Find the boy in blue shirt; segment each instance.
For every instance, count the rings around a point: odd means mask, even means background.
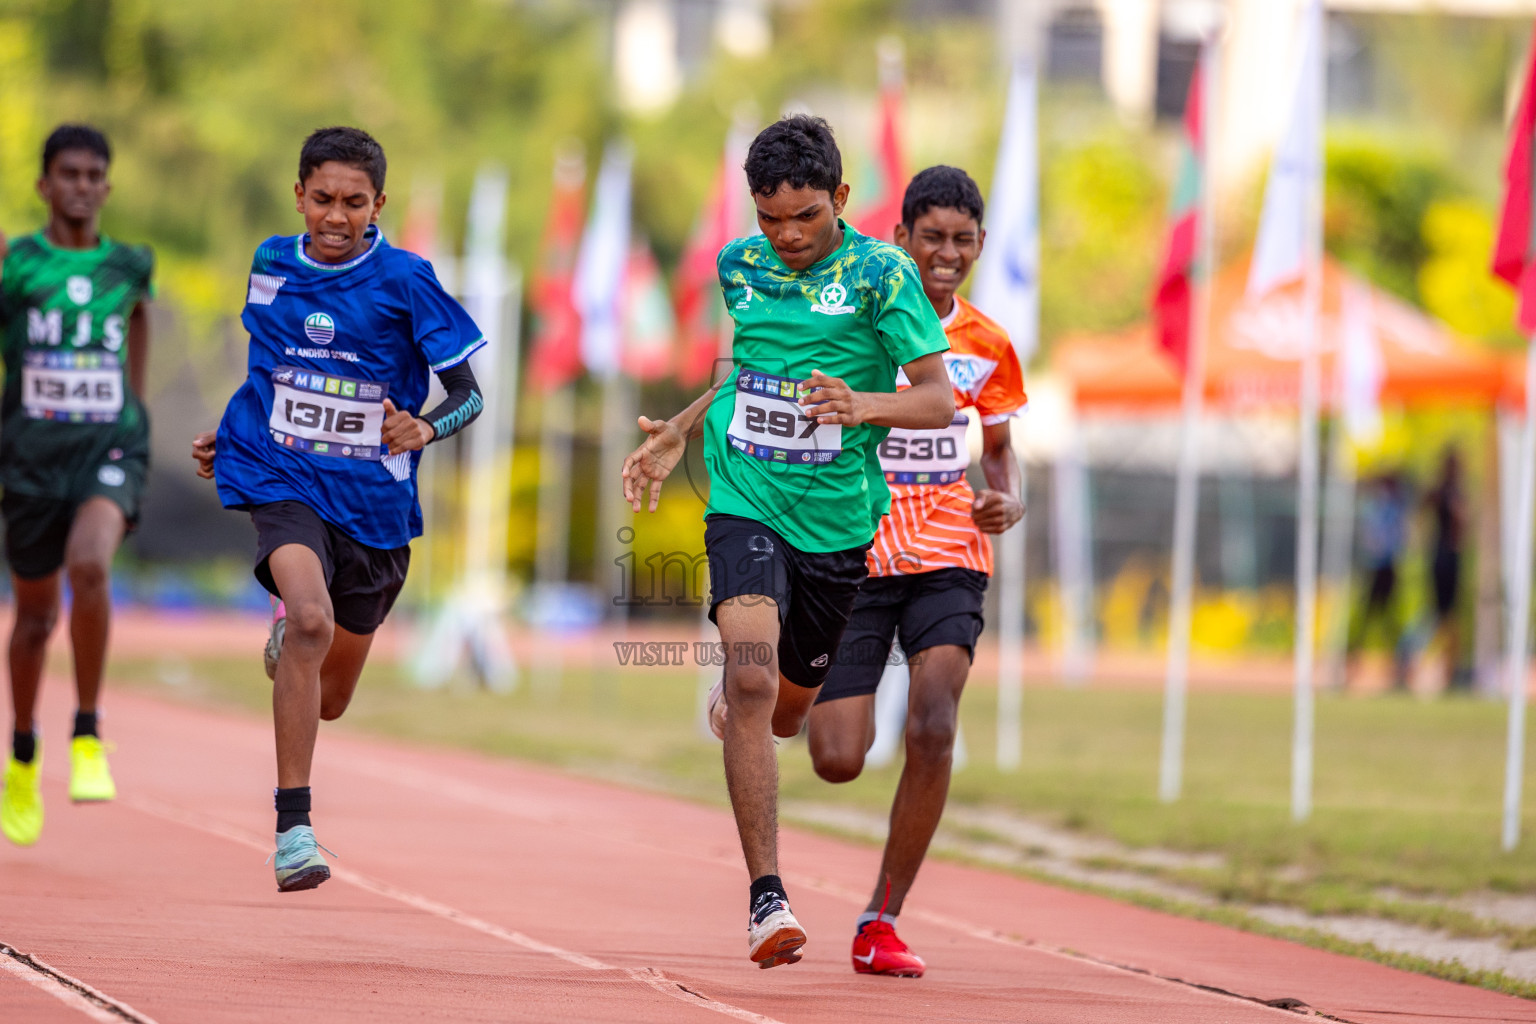
[[[216,479],[223,506],[249,512],[258,534],[255,576],[278,601],[267,658],[271,677],[277,757],[275,872],[280,892],[315,888],[331,875],[310,827],[310,772],[319,719],[338,719],[351,699],[373,637],[403,586],[409,561],[409,541],[423,531],[415,473],[424,445],[455,433],[476,417],[483,403],[466,359],[485,342],[472,320],[442,288],[426,260],[388,245],[375,223],[384,203],[385,156],[377,141],[357,128],[337,127],[317,130],[302,145],[295,195],[306,233],[267,239],[255,252],[242,320],[250,335],[248,377],[229,402],[218,431],[201,433],[192,442],[200,476]],[[422,414],[431,372],[437,374],[448,396],[440,406]]]

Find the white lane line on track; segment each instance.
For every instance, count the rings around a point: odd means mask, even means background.
[[[0,943],[0,972],[14,976],[52,996],[69,1007],[102,1024],[157,1024],[151,1018],[43,962],[36,957],[22,952],[4,943]]]
[[[623,968],[613,966],[581,953],[567,950],[473,916],[451,906],[349,869],[332,865],[332,877],[381,897],[452,922],[533,952],[544,954],[592,971],[613,971],[663,994],[693,1006],[754,1024],[784,1024],[776,1019],[727,1003],[716,1000],[672,980],[655,968]],[[268,842],[214,818],[155,800],[120,797],[118,801],[146,814],[226,839],[262,852],[270,852]],[[121,1017],[109,1017],[110,1024],[124,1024]],[[145,1024],[155,1023],[144,1018]]]
[[[616,841],[737,871],[740,861],[688,850],[664,848],[641,839],[583,825],[573,816],[552,814],[530,800],[434,771],[404,767],[364,755],[351,755],[340,767],[400,786],[408,786],[509,816],[548,825],[557,824],[572,831],[585,833],[611,843]],[[1092,966],[1119,975],[1129,974],[1186,992],[1193,991],[1225,1003],[1235,999],[1294,1019],[1293,1011],[1270,1006],[1260,999],[1197,982],[1163,975],[1149,970],[1010,935],[945,915],[917,909],[907,911],[908,916],[983,941]],[[784,873],[785,880],[861,907],[867,897],[835,882],[817,877]]]

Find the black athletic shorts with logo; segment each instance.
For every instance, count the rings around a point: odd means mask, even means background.
[[[751,519],[718,513],[706,517],[705,545],[711,581],[710,619],[715,622],[717,606],[726,599],[756,595],[773,599],[778,606],[780,629],[778,652],[779,672],[792,683],[809,688],[820,686],[827,675],[861,585],[867,576],[867,555],[870,545],[836,552],[803,552],[792,546],[771,528]]]
[[[862,585],[836,658],[817,702],[875,693],[889,659],[893,638],[899,639],[903,653],[909,660],[928,648],[947,645],[960,646],[974,659],[974,648],[983,628],[983,604],[989,576],[971,569],[952,567],[924,573],[873,577]]]
[[[0,499],[0,513],[5,519],[5,553],[8,564],[17,577],[27,580],[42,579],[60,569],[64,562],[68,539],[78,508],[92,498],[105,496],[120,507],[130,530],[137,526],[149,465],[147,445],[130,450],[111,448],[98,465],[66,486],[73,492],[69,497],[39,496],[20,493],[8,488]]]
[[[380,549],[363,545],[332,524],[322,520],[316,512],[302,502],[288,500],[247,507],[259,536],[254,576],[272,595],[280,597],[269,567],[269,557],[279,546],[297,544],[310,548],[319,558],[332,602],[335,624],[353,634],[372,634],[384,620],[398,596],[407,575],[410,553],[408,545],[393,549]]]

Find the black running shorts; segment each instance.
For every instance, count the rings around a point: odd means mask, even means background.
[[[379,627],[396,601],[407,575],[410,552],[408,545],[393,549],[377,549],[357,542],[334,525],[322,520],[314,510],[298,501],[281,501],[248,508],[259,537],[254,575],[268,592],[280,597],[269,567],[270,554],[284,545],[299,544],[312,550],[320,560],[332,604],[335,624],[358,636],[371,634]]]
[[[148,476],[148,452],[113,449],[78,490],[67,498],[28,495],[7,490],[0,500],[0,513],[5,519],[5,555],[11,569],[19,578],[28,580],[46,578],[63,566],[68,539],[78,508],[93,497],[106,497],[119,506],[130,530],[137,526],[142,496]]]
[[[710,619],[714,622],[718,605],[726,599],[755,595],[773,599],[777,604],[779,616],[778,669],[788,681],[809,688],[819,687],[827,675],[862,582],[866,579],[868,545],[837,552],[804,552],[793,547],[772,529],[756,521],[725,514],[711,514],[706,518],[705,545],[711,581]]]
[[[874,693],[889,659],[893,638],[899,639],[903,653],[909,659],[929,648],[947,645],[963,647],[973,659],[975,645],[983,628],[983,602],[989,579],[986,574],[970,569],[954,567],[916,574],[870,577],[861,588],[831,672],[817,698],[818,702]]]

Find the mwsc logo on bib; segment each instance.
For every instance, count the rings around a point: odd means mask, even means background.
[[[304,330],[306,335],[314,344],[322,346],[329,345],[334,338],[335,332],[335,325],[333,320],[329,315],[322,312],[316,312],[309,315],[304,322]]]

